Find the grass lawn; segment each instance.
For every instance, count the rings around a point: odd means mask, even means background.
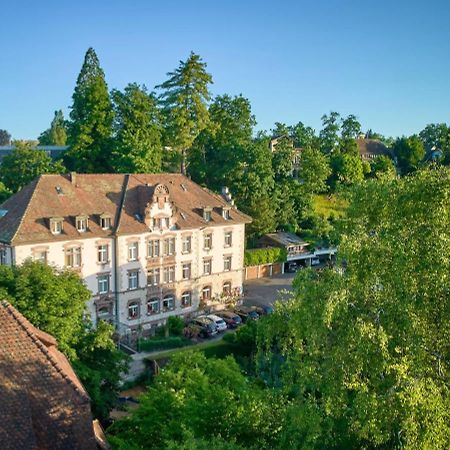
[[[324,193],[320,195],[315,195],[313,198],[313,207],[317,214],[319,214],[327,218],[331,216],[337,218],[345,216],[347,205],[346,201],[335,194],[330,197]]]

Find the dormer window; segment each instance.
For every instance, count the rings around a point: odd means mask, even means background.
[[[50,221],[50,229],[53,235],[61,234],[63,230],[63,218],[51,218]]]
[[[76,218],[76,228],[79,233],[83,233],[87,231],[88,227],[88,220],[87,216],[79,216],[77,217]]]
[[[103,230],[106,230],[111,229],[111,217],[107,215],[101,215],[100,218],[100,225]]]
[[[231,220],[230,209],[231,208],[223,206],[225,207],[222,207],[222,215],[225,220]]]
[[[203,208],[203,218],[206,222],[210,222],[211,220],[211,216],[212,208],[208,207],[204,207],[206,208]]]

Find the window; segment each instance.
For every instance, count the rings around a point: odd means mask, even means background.
[[[232,232],[230,231],[226,232],[225,231],[224,240],[224,246],[226,247],[230,247],[232,244]]]
[[[168,230],[170,227],[170,219],[168,218],[163,219],[165,220],[165,226]]]
[[[63,230],[63,220],[61,219],[51,219],[50,224],[51,232],[54,234],[61,234]]]
[[[111,228],[111,218],[107,216],[104,216],[100,218],[100,225],[103,230],[106,230]]]
[[[183,254],[187,254],[191,253],[191,236],[184,236],[182,240],[182,252]]]
[[[72,268],[81,266],[81,247],[71,247],[73,248],[66,249],[65,252],[65,265],[68,267],[72,267]]]
[[[109,246],[106,244],[101,244],[103,245],[99,245],[97,249],[99,251],[97,252],[98,258],[98,262],[104,264],[108,262],[109,260]]]
[[[160,302],[158,298],[153,298],[147,301],[147,314],[150,315],[158,314],[160,310]]]
[[[230,209],[228,208],[223,208],[222,211],[223,218],[226,220],[230,220],[231,218],[230,213]]]
[[[44,251],[38,251],[34,253],[34,260],[42,263],[45,264],[47,263],[47,251],[43,250]]]
[[[110,278],[109,274],[98,275],[98,294],[103,294],[108,293],[110,289],[109,286],[109,282]]]
[[[230,295],[231,293],[231,282],[226,282],[224,283],[223,284],[223,294],[226,295]]]
[[[211,221],[211,210],[209,209],[204,209],[203,212],[203,219],[207,222]]]
[[[76,220],[76,227],[78,232],[82,233],[87,231],[88,227],[88,221],[87,217],[77,217]]]
[[[185,281],[186,280],[191,278],[191,263],[184,263],[182,266],[182,277]]]
[[[128,244],[128,260],[131,261],[136,261],[138,258],[138,242],[133,242]]]
[[[133,290],[138,288],[138,276],[139,272],[136,270],[132,271],[129,271],[128,274],[128,288],[129,290]]]
[[[160,284],[160,269],[158,268],[154,268],[156,269],[150,269],[148,272],[148,276],[147,281],[149,286],[155,286]]]
[[[224,259],[224,271],[230,271],[231,269],[232,261],[232,257],[230,256],[225,256]]]
[[[164,240],[164,246],[163,251],[164,249],[164,256],[171,256],[175,254],[175,238],[168,238]]]
[[[206,250],[210,250],[212,247],[212,234],[210,233],[206,233],[204,236],[204,249]]]
[[[202,299],[203,301],[207,301],[211,299],[211,286],[204,286],[202,290]]]
[[[187,292],[183,292],[181,296],[181,306],[183,307],[187,307],[191,306],[192,302],[192,296],[190,291],[185,291]]]
[[[0,264],[3,265],[7,264],[7,253],[5,248],[1,248],[0,251]]]
[[[148,243],[147,251],[147,255],[149,258],[158,257],[160,256],[160,241],[158,240],[149,240]]]
[[[163,270],[163,275],[164,283],[171,283],[175,281],[175,266],[171,266],[169,267],[165,267]]]
[[[137,302],[131,302],[128,306],[128,319],[137,319],[139,316],[139,303]]]
[[[166,295],[163,299],[163,310],[164,312],[174,310],[175,308],[175,299],[173,295]]]
[[[205,259],[203,262],[203,271],[204,275],[208,275],[211,274],[212,268],[212,259],[208,258],[210,259]]]

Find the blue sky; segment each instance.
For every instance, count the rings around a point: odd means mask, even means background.
[[[49,126],[55,109],[62,109],[68,115],[72,92],[86,49],[92,45],[98,54],[110,88],[122,88],[129,82],[144,83],[150,88],[164,80],[167,72],[174,69],[192,50],[201,55],[214,79],[213,94],[242,94],[250,99],[260,129],[270,129],[276,121],[292,124],[301,121],[319,130],[321,114],[334,110],[344,115],[352,113],[358,116],[363,127],[393,136],[418,132],[429,122],[450,122],[450,1],[414,1],[359,0],[299,1],[150,1],[79,0],[71,2],[57,1],[19,1],[3,2],[1,7],[0,68],[0,128],[6,128],[15,138],[32,139]]]

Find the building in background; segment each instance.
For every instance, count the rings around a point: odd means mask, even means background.
[[[42,175],[0,206],[0,264],[20,264],[28,258],[77,271],[93,294],[88,307],[94,322],[102,318],[116,324],[120,334],[138,331],[150,334],[154,328],[163,324],[170,315],[189,316],[205,305],[218,305],[242,292],[245,225],[251,219],[236,209],[227,190],[221,196],[199,186],[183,175],[177,174],[72,174],[66,175]]]

